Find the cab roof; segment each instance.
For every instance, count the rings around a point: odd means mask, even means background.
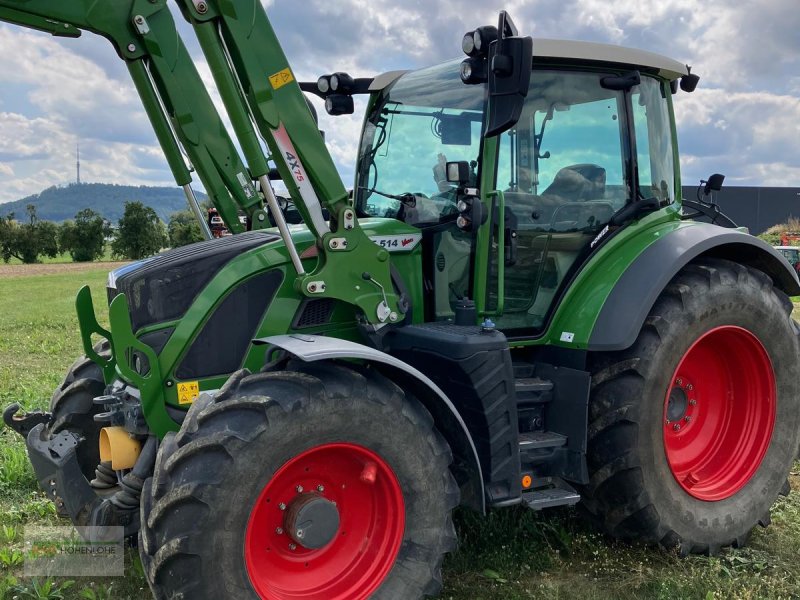
[[[688,67],[680,62],[658,54],[642,50],[615,45],[581,41],[544,39],[534,38],[533,58],[564,59],[591,62],[614,63],[635,67],[639,66],[657,70],[660,75],[671,80],[676,79],[688,73]]]
[[[652,52],[616,45],[582,41],[535,38],[533,46],[533,60],[542,59],[553,61],[560,59],[582,62],[593,63],[616,64],[634,68],[641,67],[655,70],[659,75],[669,80],[675,80],[689,73],[688,66],[678,61]],[[403,70],[384,73],[376,77],[369,87],[369,91],[381,90],[408,71]]]

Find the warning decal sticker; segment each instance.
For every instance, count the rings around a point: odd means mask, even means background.
[[[199,381],[190,381],[188,382],[181,382],[177,384],[178,401],[179,405],[192,404],[199,395]]]
[[[276,90],[285,85],[295,80],[290,69],[288,67],[268,77],[270,82],[270,83],[274,90]]]

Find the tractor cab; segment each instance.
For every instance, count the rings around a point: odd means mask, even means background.
[[[356,202],[362,212],[371,216],[394,218],[419,228],[423,232],[424,286],[434,292],[426,299],[425,320],[448,320],[454,317],[456,303],[466,296],[475,300],[481,312],[493,314],[497,325],[511,335],[535,336],[544,329],[568,282],[609,237],[630,222],[656,210],[679,204],[671,97],[687,67],[678,62],[645,52],[591,43],[537,40],[527,93],[520,101],[519,118],[498,136],[486,137],[491,96],[489,81],[469,84],[457,60],[401,75],[381,91],[366,120],[360,150]],[[469,219],[460,219],[460,202],[471,189],[490,208],[482,232],[474,236]],[[466,165],[465,181],[447,181],[446,165],[458,162]]]

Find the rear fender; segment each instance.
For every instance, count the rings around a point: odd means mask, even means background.
[[[772,278],[774,285],[789,296],[800,295],[800,282],[794,269],[777,251],[760,239],[739,231],[708,224],[698,223],[669,231],[647,247],[634,259],[614,285],[602,306],[590,335],[587,349],[591,351],[616,351],[630,347],[636,339],[646,318],[662,291],[679,271],[692,261],[705,257],[722,258],[760,270]]]
[[[405,390],[411,392],[429,411],[433,417],[437,429],[446,440],[454,454],[454,470],[462,491],[462,504],[481,512],[485,512],[485,492],[481,467],[473,440],[458,410],[440,388],[421,372],[404,362],[383,352],[355,342],[329,337],[296,334],[272,336],[253,340],[254,344],[263,344],[282,349],[306,362],[340,359],[356,359],[370,364],[383,373]]]

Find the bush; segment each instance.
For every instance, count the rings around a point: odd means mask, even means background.
[[[69,252],[73,260],[77,262],[88,262],[98,259],[104,254],[105,238],[110,232],[110,228],[101,215],[88,208],[78,212],[75,216],[75,221],[65,221],[61,226],[59,233],[59,242],[62,252]]]
[[[186,210],[172,213],[168,226],[168,233],[170,242],[170,246],[174,248],[204,240],[199,224],[191,211]]]
[[[786,223],[776,224],[757,236],[761,239],[774,246],[781,245],[781,236],[788,233],[795,234],[800,233],[800,219],[791,216]],[[798,244],[789,244],[793,246]]]
[[[112,244],[112,251],[115,256],[136,260],[155,254],[168,243],[167,237],[164,225],[152,208],[144,205],[140,202],[126,202],[123,216],[119,221],[119,226]]]

